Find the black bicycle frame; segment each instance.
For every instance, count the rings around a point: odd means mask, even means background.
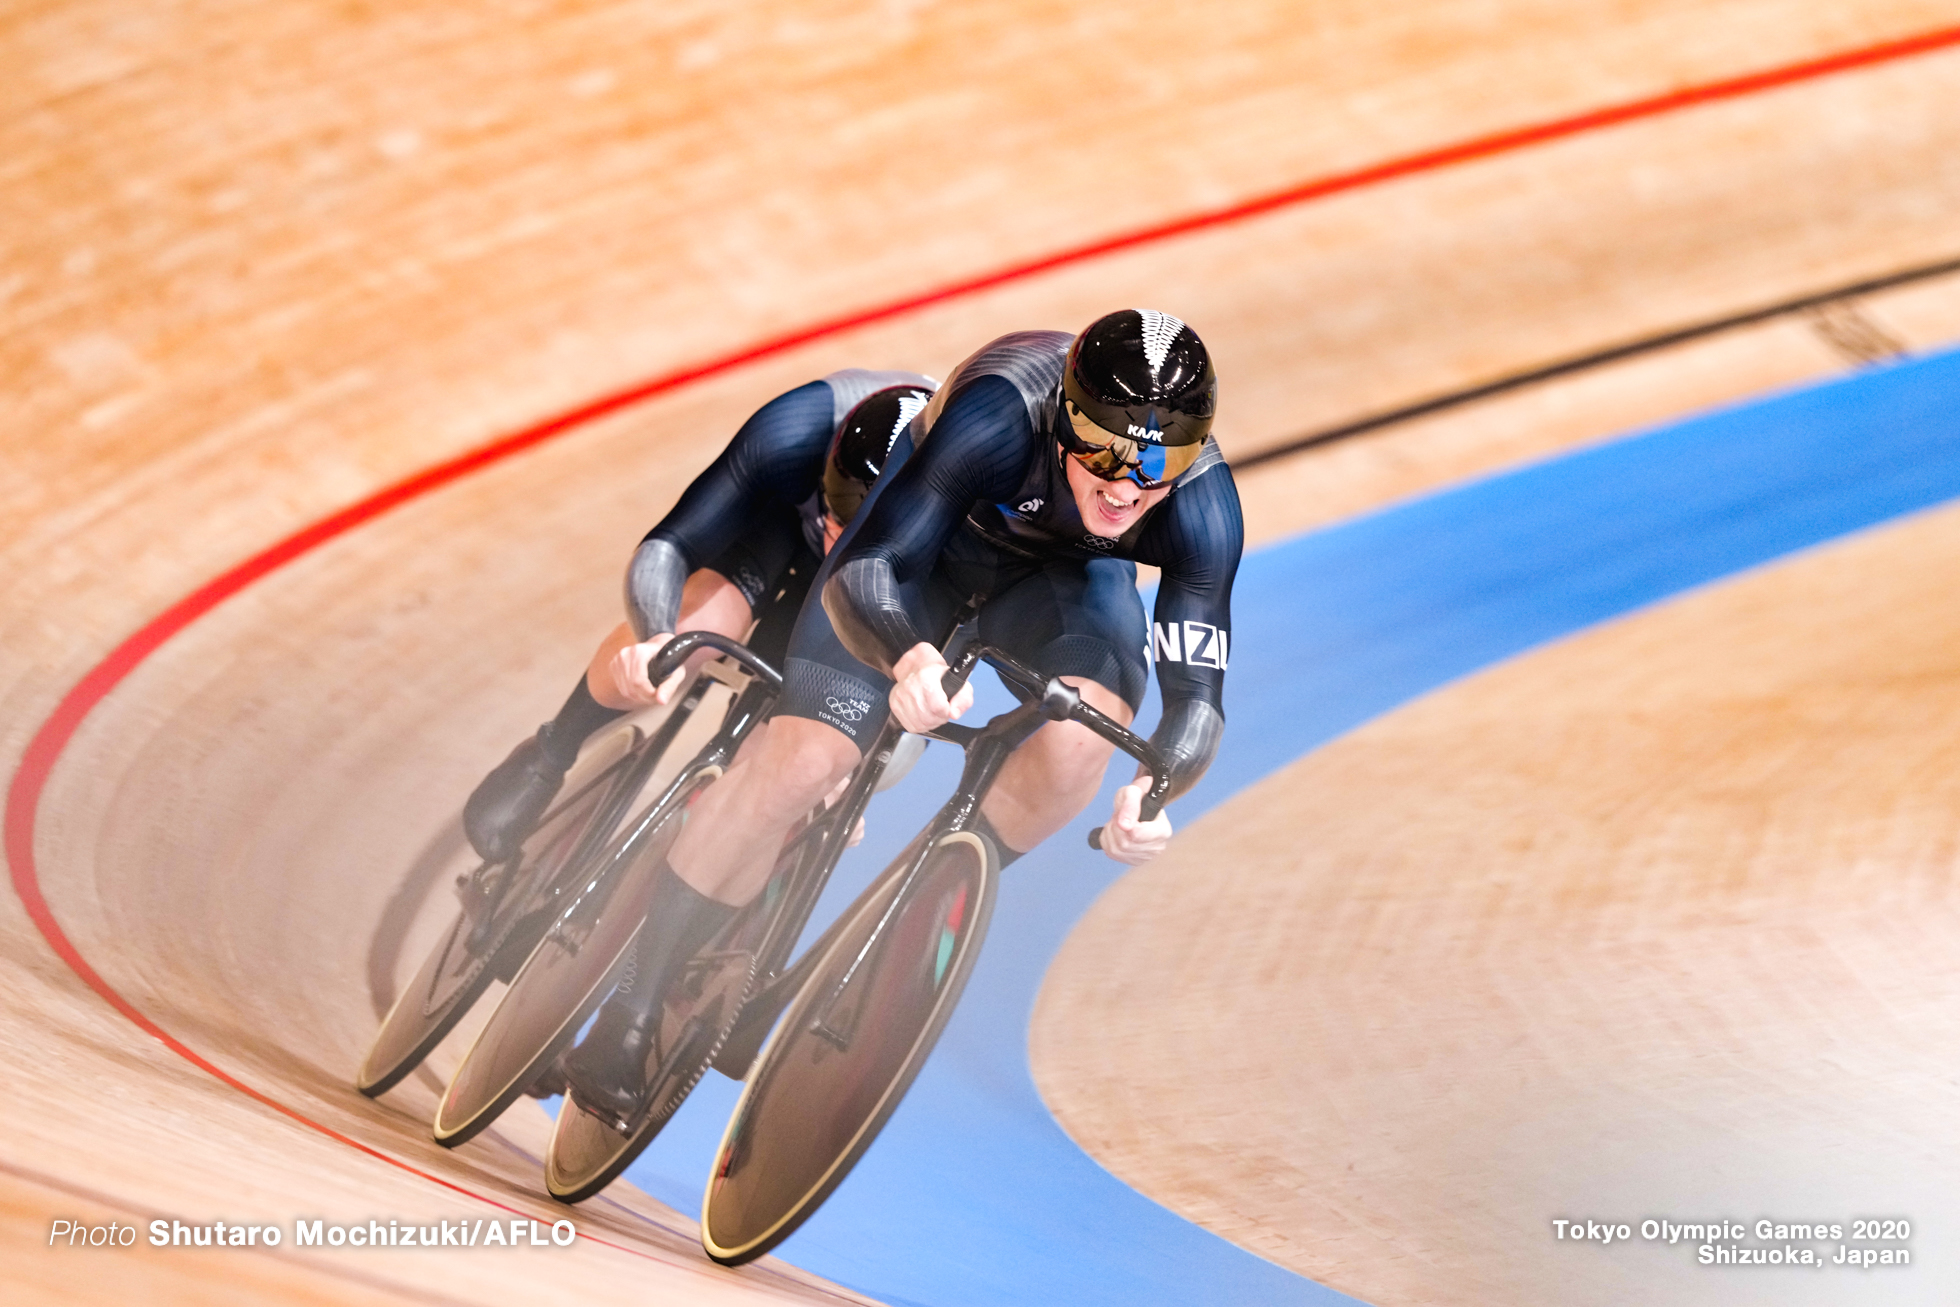
[[[662,724],[619,790],[621,806],[630,802],[714,682],[725,685],[736,693],[715,736],[644,810],[614,856],[598,867],[557,914],[556,931],[583,909],[602,910],[610,889],[613,868],[632,856],[643,839],[667,816],[675,799],[709,767],[725,768],[777,696],[782,685],[780,673],[739,643],[711,632],[689,632],[676,637],[661,649],[648,667],[649,680],[656,685],[703,646],[721,651],[750,679],[741,685],[712,663],[693,681],[680,703]],[[613,817],[593,827],[611,833]]]
[[[896,876],[899,882],[872,931],[821,1007],[813,1032],[843,1049],[852,1032],[836,1030],[827,1020],[834,1005],[873,953],[934,846],[946,836],[967,830],[1009,756],[1047,721],[1072,720],[1084,725],[1148,767],[1154,780],[1140,813],[1146,821],[1158,815],[1169,786],[1169,771],[1156,747],[1085,702],[1077,691],[1056,678],[1046,678],[1000,650],[975,644],[956,657],[941,682],[949,698],[958,692],[982,658],[997,670],[1022,704],[975,729],[947,722],[930,735],[961,746],[966,754],[960,785],[927,826],[902,870],[890,869],[860,895],[859,904],[884,890]],[[785,973],[772,974],[803,927],[882,771],[902,729],[889,720],[822,836],[825,842],[818,870],[792,891],[797,895],[772,925],[769,943],[782,951],[758,972],[770,978],[745,1007],[728,1042],[755,1037],[758,1025],[772,1024],[853,912],[848,909]]]

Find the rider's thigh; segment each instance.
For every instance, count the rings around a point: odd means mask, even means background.
[[[800,720],[827,726],[851,739],[860,751],[867,750],[884,725],[889,713],[891,678],[857,659],[842,644],[821,601],[821,591],[839,554],[834,550],[814,581],[811,594],[798,617],[784,666],[784,687],[775,712],[775,720]],[[900,596],[917,628],[937,643],[950,633],[960,607],[959,596],[936,570],[900,586]]]
[[[1060,679],[1077,689],[1084,701],[1125,727],[1130,725],[1136,715],[1133,707],[1118,690],[1084,677],[1064,675]],[[1071,722],[1051,723],[1058,726],[1077,726]],[[1077,728],[1092,735],[1085,726]]]
[[[997,834],[1011,849],[1030,850],[1083,812],[1099,791],[1113,746],[1086,728],[1073,722],[1049,722],[1009,757],[983,807]],[[1131,714],[1119,695],[1105,686],[1076,678],[1064,678],[1077,687],[1084,700],[1126,723]]]
[[[684,587],[678,629],[682,631],[705,630],[737,639],[744,637],[752,621],[752,611],[745,593],[721,574],[701,568],[689,576]],[[614,687],[612,663],[621,650],[638,642],[630,624],[622,622],[604,638],[587,665],[587,686],[597,701],[607,707],[631,711],[641,705],[622,697]],[[706,648],[690,658],[688,666],[691,672],[719,654]]]
[[[753,619],[753,609],[747,592],[724,575],[710,568],[701,568],[690,574],[684,586],[677,631],[707,630],[739,640],[745,635]]]
[[[979,634],[984,643],[1003,648],[1026,663],[1067,680],[1092,683],[1108,692],[1101,700],[1091,698],[1091,704],[1107,712],[1118,703],[1126,709],[1125,722],[1139,709],[1149,675],[1145,654],[1149,628],[1136,587],[1134,564],[1115,558],[1051,561],[990,598],[981,610]]]
[[[760,610],[766,600],[774,594],[791,564],[814,554],[805,532],[798,510],[775,504],[744,524],[741,532],[728,546],[688,577],[689,592],[683,592],[683,630],[692,629],[685,624],[690,594],[697,580],[707,573],[719,578],[738,592],[751,614]],[[738,639],[742,631],[731,632]]]

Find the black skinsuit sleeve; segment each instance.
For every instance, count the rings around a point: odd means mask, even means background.
[[[1243,521],[1236,489],[1227,467],[1221,462],[1177,490],[1157,513],[1138,542],[1137,560],[1162,567],[1151,641],[1163,705],[1162,719],[1151,739],[1171,764],[1171,798],[1183,793],[1201,777],[1214,757],[1223,729],[1222,688],[1230,651],[1230,602],[1232,586],[1243,547]]]
[[[1013,494],[1043,438],[1034,432],[1023,397],[1011,383],[997,376],[981,376],[952,395],[920,450],[905,463],[872,506],[822,591],[822,603],[842,644],[858,659],[887,674],[908,650],[926,639],[907,611],[898,587],[925,574],[976,501],[997,501]]]
[[[639,638],[676,629],[683,586],[689,573],[719,556],[769,503],[798,506],[816,492],[824,454],[834,433],[834,398],[829,384],[818,380],[772,399],[749,418],[714,462],[690,484],[672,510],[647,534],[629,566],[625,585],[629,617]]]

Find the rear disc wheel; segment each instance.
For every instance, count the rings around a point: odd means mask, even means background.
[[[473,930],[469,918],[460,911],[387,1013],[356,1078],[356,1087],[365,1095],[377,1098],[410,1074],[458,1024],[493,981],[530,951],[541,889],[553,881],[611,795],[612,781],[642,738],[637,730],[627,727],[582,756],[569,778],[569,796],[548,812],[524,844],[520,857],[500,870],[510,881],[497,891],[488,919]]]
[[[661,861],[683,824],[687,802],[720,775],[720,768],[704,768],[663,817],[594,860],[595,880],[545,928],[495,1010],[452,1077],[437,1110],[432,1132],[438,1143],[454,1148],[474,1137],[506,1110],[564,1049],[610,989],[618,966],[632,944],[654,886]]]

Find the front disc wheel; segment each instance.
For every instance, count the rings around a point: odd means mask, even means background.
[[[787,1011],[752,1073],[724,1136],[703,1198],[703,1248],[717,1261],[734,1266],[763,1255],[791,1234],[829,1196],[870,1146],[920,1070],[956,1004],[983,940],[998,876],[998,856],[984,836],[963,832],[943,837],[929,851],[908,891],[886,920],[891,894],[872,897],[834,941]]]

